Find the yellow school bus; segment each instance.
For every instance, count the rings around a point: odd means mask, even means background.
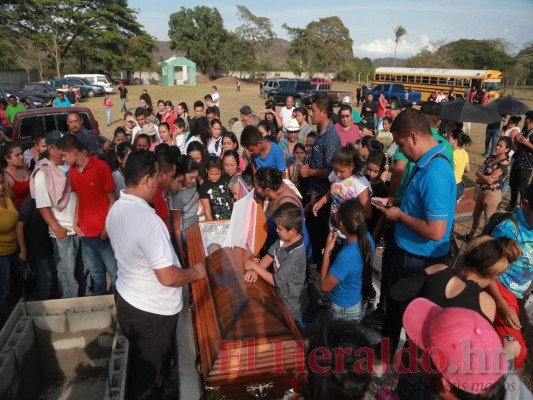
[[[403,84],[406,90],[420,91],[422,94],[422,100],[426,101],[432,92],[442,90],[447,97],[452,87],[457,97],[458,96],[464,97],[466,90],[474,87],[488,90],[491,100],[501,97],[501,90],[502,72],[493,70],[440,69],[424,68],[404,68],[380,67],[375,70],[373,83],[374,85],[386,83],[399,83]]]

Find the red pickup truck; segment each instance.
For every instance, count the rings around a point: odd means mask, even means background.
[[[17,113],[14,120],[12,134],[12,140],[22,144],[23,149],[31,148],[34,144],[34,136],[37,131],[42,130],[48,132],[56,130],[62,132],[68,132],[67,119],[68,114],[72,112],[79,112],[83,119],[83,126],[95,135],[99,135],[103,142],[107,139],[100,135],[99,126],[90,109],[86,107],[47,107],[27,110]],[[98,140],[99,146],[101,146],[101,140]]]
[[[333,82],[323,77],[312,77],[310,80],[311,85],[326,84],[330,86],[330,88],[333,84]]]

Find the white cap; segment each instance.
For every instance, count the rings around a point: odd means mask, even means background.
[[[345,104],[350,104],[350,97],[348,96],[344,96],[342,100],[342,103]]]

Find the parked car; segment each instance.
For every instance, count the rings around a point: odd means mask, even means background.
[[[313,98],[317,96],[324,95],[330,97],[333,101],[335,105],[341,105],[344,98],[347,97],[352,98],[352,93],[347,91],[335,91],[331,90],[331,85],[327,83],[320,83],[316,84],[311,84],[311,89],[313,93]]]
[[[313,77],[310,79],[311,85],[324,84],[326,84],[330,86],[331,87],[333,86],[333,82],[330,80],[323,77]]]
[[[279,83],[288,79],[280,78],[276,78],[278,79],[270,79],[265,82],[264,83],[260,88],[260,96],[266,99],[268,99],[269,92],[274,89],[280,88],[279,87]]]
[[[73,78],[80,78],[85,79],[92,85],[96,85],[103,86],[106,93],[114,93],[114,88],[111,82],[106,75],[102,74],[70,74],[63,77],[68,79]]]
[[[79,112],[83,120],[83,126],[93,134],[98,136],[98,144],[100,148],[108,140],[104,136],[100,135],[99,126],[90,109],[86,107],[46,107],[48,108],[33,109],[22,111],[16,114],[13,125],[12,138],[13,140],[22,144],[23,149],[27,149],[33,146],[34,135],[36,131],[41,130],[48,132],[55,130],[66,133],[68,131],[67,118],[68,114],[74,111]]]
[[[33,108],[38,108],[43,107],[47,105],[46,101],[42,98],[30,95],[27,96],[19,91],[16,90],[9,87],[0,87],[0,99],[7,101],[10,95],[15,95],[20,103],[26,97],[30,97],[30,106]]]
[[[30,82],[25,84],[23,92],[25,96],[34,96],[42,98],[46,104],[51,106],[53,101],[57,96],[57,90],[52,87],[49,83],[41,82]]]
[[[95,85],[83,78],[61,78],[63,79],[53,80],[52,82],[52,86],[57,89],[67,89],[69,85],[79,89],[81,98],[88,97],[103,96],[105,93],[105,88],[100,85]]]
[[[306,81],[291,79],[290,79],[277,82],[278,86],[268,91],[267,98],[275,104],[281,103],[285,103],[288,96],[292,96],[294,98],[295,106],[298,107],[304,104],[310,104],[314,98],[314,94],[311,89],[311,85],[309,81],[305,80]]]
[[[404,104],[410,104],[415,105],[421,103],[421,92],[412,92],[406,91],[403,84],[381,84],[374,87],[372,93],[376,102],[380,94],[384,93],[387,100],[391,109],[396,109],[399,105]]]

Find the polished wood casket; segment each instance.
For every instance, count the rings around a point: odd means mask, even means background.
[[[237,247],[231,249],[226,247],[216,250],[207,255],[200,230],[200,224],[212,224],[217,222],[199,222],[186,230],[187,251],[190,265],[200,262],[205,264],[207,272],[207,279],[191,283],[195,327],[200,363],[199,368],[206,392],[211,392],[211,398],[244,399],[281,399],[284,392],[290,388],[289,381],[298,373],[304,373],[304,347],[302,338],[285,305],[279,297],[276,290],[260,278],[253,285],[244,281],[244,266],[251,253],[248,249]]]

